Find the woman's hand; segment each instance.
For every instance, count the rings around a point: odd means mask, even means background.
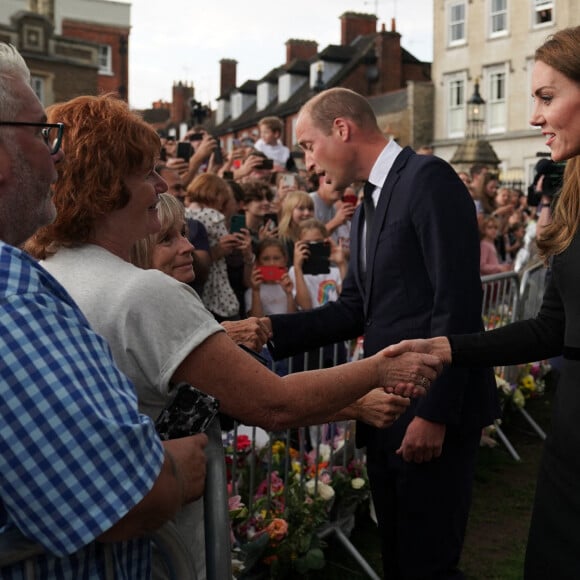
[[[381,429],[389,427],[406,411],[410,404],[410,399],[406,397],[402,397],[398,395],[387,393],[382,389],[374,389],[351,405],[344,410],[351,411],[352,418],[366,423],[371,426]]]
[[[371,358],[376,358],[380,380],[379,384],[382,384],[386,392],[400,395],[406,397],[417,397],[425,395],[431,384],[442,371],[443,365],[440,358],[432,355],[413,352],[404,352],[395,357],[386,349],[384,349]]]

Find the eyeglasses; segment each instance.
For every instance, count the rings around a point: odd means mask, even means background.
[[[56,154],[59,150],[61,146],[64,129],[64,123],[44,123],[22,122],[0,122],[0,126],[14,126],[16,127],[21,126],[42,127],[41,134],[50,151],[51,156],[52,155]]]

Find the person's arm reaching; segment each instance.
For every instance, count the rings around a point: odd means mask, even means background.
[[[193,436],[164,442],[164,460],[160,473],[151,490],[123,518],[96,539],[102,542],[114,542],[126,540],[152,532],[174,516],[182,506],[202,497],[205,485],[206,461],[204,450],[207,444],[207,437],[204,433]]]

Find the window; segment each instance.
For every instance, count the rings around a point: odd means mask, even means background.
[[[449,138],[462,137],[465,135],[466,114],[466,100],[465,96],[466,80],[465,74],[458,74],[450,75],[447,80],[447,135]]]
[[[496,133],[505,132],[507,128],[507,76],[505,66],[491,67],[487,72],[487,91],[488,95],[487,108],[487,124],[489,133]]]
[[[31,77],[31,86],[34,92],[42,104],[46,106],[45,99],[45,78],[33,75]]]
[[[507,33],[507,0],[491,0],[490,5],[490,35],[492,36],[503,35]]]
[[[98,50],[98,56],[99,74],[103,74],[110,75],[113,73],[112,68],[112,47],[109,45],[99,45]]]
[[[466,7],[465,2],[454,2],[449,7],[449,44],[452,45],[462,43],[464,43],[466,38]]]
[[[552,24],[554,20],[553,14],[554,4],[553,0],[533,0],[534,8],[533,22],[534,26],[540,26],[548,24]]]

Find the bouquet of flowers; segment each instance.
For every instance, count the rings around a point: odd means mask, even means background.
[[[515,409],[520,409],[524,407],[528,399],[535,398],[542,396],[546,387],[546,376],[550,372],[551,368],[550,364],[545,361],[530,363],[518,366],[516,369],[514,382],[510,382],[498,374],[495,376],[503,416]],[[481,444],[487,446],[493,447],[497,442],[495,439],[495,424],[483,429]],[[496,422],[501,424],[501,419]]]
[[[333,461],[344,446],[344,433],[340,433],[330,444],[321,444],[313,451],[303,454],[280,439],[271,439],[269,444],[259,449],[254,446],[242,435],[226,445],[226,456],[229,467],[230,507],[234,552],[234,576],[246,580],[295,578],[325,566],[324,549],[325,545],[318,536],[318,531],[335,519],[354,513],[354,508],[368,497],[368,481],[363,460],[352,460],[338,465]]]

